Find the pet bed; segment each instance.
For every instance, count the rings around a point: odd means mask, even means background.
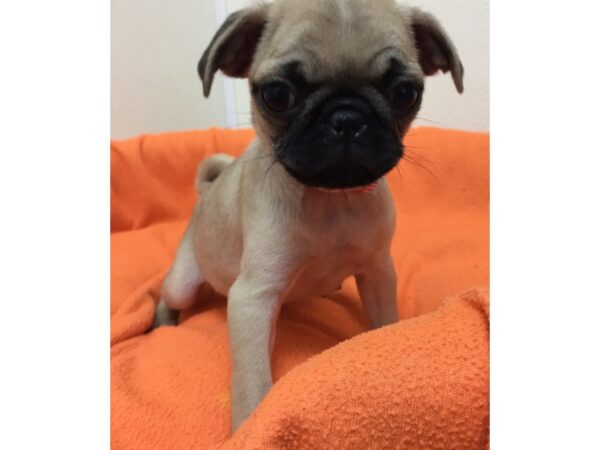
[[[209,130],[144,136],[111,144],[111,438],[113,450],[245,448],[254,449],[479,449],[488,447],[489,397],[489,307],[487,286],[489,281],[489,136],[485,134],[417,127],[406,137],[407,157],[388,177],[398,212],[392,251],[398,276],[398,304],[402,322],[369,332],[353,279],[347,280],[339,293],[284,305],[279,319],[272,361],[274,386],[255,412],[234,435],[230,436],[229,356],[226,321],[226,301],[207,286],[201,288],[195,308],[181,314],[179,327],[162,327],[149,333],[160,286],[196,200],[193,179],[200,160],[219,151],[239,155],[254,135],[252,130]]]

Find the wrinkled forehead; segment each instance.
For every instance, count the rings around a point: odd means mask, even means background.
[[[365,3],[360,0],[318,0],[295,3],[294,7],[274,8],[254,60],[250,73],[250,79],[259,80],[278,74],[284,76],[292,68],[310,82],[321,82],[343,78],[362,79],[375,79],[381,77],[389,68],[392,60],[397,60],[408,73],[419,78],[422,74],[409,27],[399,11],[391,7],[385,8],[386,0]],[[274,4],[284,6],[285,2]]]

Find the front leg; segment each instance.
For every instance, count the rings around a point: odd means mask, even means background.
[[[254,410],[272,386],[271,362],[270,360],[276,322],[279,312],[286,283],[275,283],[267,281],[262,277],[245,276],[243,273],[232,286],[229,292],[227,311],[230,349],[232,358],[232,431],[235,431]]]
[[[356,280],[359,293],[370,323],[371,328],[375,328],[394,323],[398,321],[397,297],[397,284],[396,275],[391,256],[388,253],[378,258],[373,266],[363,273],[356,275]]]

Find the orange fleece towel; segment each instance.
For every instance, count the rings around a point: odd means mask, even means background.
[[[392,250],[398,276],[398,301],[402,322],[369,332],[353,279],[346,280],[340,293],[284,305],[280,316],[273,355],[274,387],[248,421],[230,437],[230,367],[226,321],[226,301],[205,285],[200,291],[197,306],[181,315],[179,327],[164,327],[147,334],[161,281],[167,271],[195,202],[193,181],[198,161],[219,151],[239,155],[254,135],[251,130],[211,130],[147,136],[111,144],[111,447],[118,450],[234,448],[271,449],[479,449],[488,446],[489,390],[489,314],[487,286],[489,279],[489,135],[428,128],[416,128],[406,137],[407,157],[388,177],[399,215]]]

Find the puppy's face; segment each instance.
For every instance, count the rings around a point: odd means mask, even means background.
[[[421,104],[425,75],[451,70],[458,91],[462,91],[462,65],[451,42],[433,17],[413,8],[402,8],[392,0],[311,0],[307,1],[277,0],[271,4],[254,7],[233,14],[220,29],[198,65],[207,96],[215,70],[222,69],[227,75],[250,78],[253,118],[258,135],[271,146],[276,157],[292,176],[305,185],[324,188],[351,188],[371,184],[383,176],[398,163],[403,153],[402,139]]]
[[[385,51],[387,61],[378,68],[362,64],[354,71],[337,51],[330,56],[340,59],[337,70],[326,76],[319,70],[317,61],[299,57],[279,64],[276,70],[263,77],[251,79],[255,113],[255,120],[269,137],[277,158],[294,177],[306,185],[327,188],[349,188],[371,184],[384,175],[398,163],[403,151],[400,138],[419,108],[423,86],[421,75],[410,72],[400,59]],[[369,58],[378,58],[377,54],[369,54]]]

